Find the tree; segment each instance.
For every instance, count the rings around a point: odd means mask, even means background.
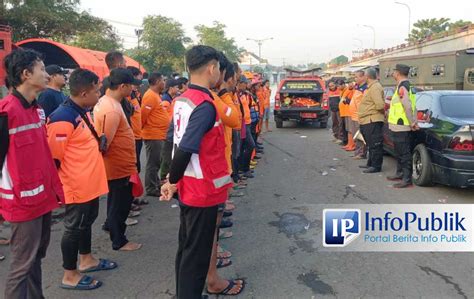
[[[335,65],[341,65],[347,63],[349,61],[348,57],[344,56],[345,55],[341,55],[335,58],[330,61],[330,64]]]
[[[21,40],[34,37],[47,38],[51,38],[59,40],[66,40],[76,34],[80,15],[77,11],[79,6],[79,0],[33,0],[25,1],[18,0],[16,1],[3,1],[0,5],[3,13],[1,17],[3,23],[13,27],[13,39],[15,42]]]
[[[130,50],[126,53],[139,62],[149,71],[159,71],[165,74],[170,74],[174,71],[184,71],[184,66],[185,44],[192,40],[185,36],[184,30],[182,24],[171,18],[158,15],[156,16],[147,16],[143,21],[143,32],[141,38],[141,47]]]
[[[241,54],[245,50],[238,47],[234,39],[226,37],[225,30],[226,26],[218,21],[214,21],[212,26],[199,25],[194,27],[197,32],[198,42],[200,44],[209,46],[213,47],[218,50],[223,52],[227,57],[230,61],[238,62]]]
[[[449,26],[450,18],[441,18],[439,19],[434,18],[430,19],[422,19],[413,24],[414,28],[411,32],[407,40],[412,42],[422,40],[434,34],[446,31]]]
[[[459,20],[458,21],[450,23],[449,28],[449,29],[453,29],[465,27],[472,24],[472,22],[471,21]]]
[[[118,35],[112,26],[107,22],[99,18],[90,15],[86,13],[83,13],[80,20],[81,32],[76,35],[71,44],[78,47],[107,52],[114,50],[118,50],[122,48],[122,39]],[[93,24],[93,26],[87,25],[89,24]]]

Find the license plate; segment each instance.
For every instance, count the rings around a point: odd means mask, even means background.
[[[317,114],[315,113],[302,113],[299,115],[303,118],[317,118]]]

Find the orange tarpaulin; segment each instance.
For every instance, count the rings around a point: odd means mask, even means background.
[[[105,62],[105,57],[107,53],[99,51],[90,50],[67,45],[46,39],[34,38],[21,41],[16,44],[16,46],[34,49],[44,55],[44,61],[46,65],[55,64],[68,69],[74,69],[79,67],[94,71],[102,80],[109,72],[109,71]],[[127,66],[134,66],[140,68],[144,72],[145,70],[138,62],[126,56],[125,57]]]

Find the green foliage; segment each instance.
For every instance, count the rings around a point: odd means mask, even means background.
[[[114,29],[110,24],[103,20],[99,18],[90,15],[86,13],[82,13],[80,21],[80,26],[83,31],[78,33],[77,35],[71,43],[72,45],[83,48],[90,49],[107,52],[114,50],[118,50],[122,48],[122,41]],[[94,26],[90,26],[86,24],[94,24]]]
[[[341,65],[347,63],[349,61],[348,57],[344,56],[345,55],[341,55],[335,58],[330,61],[330,64],[337,65]]]
[[[469,21],[459,20],[455,22],[450,22],[450,18],[433,18],[431,19],[424,19],[418,20],[413,26],[415,27],[411,32],[407,40],[413,42],[423,40],[429,37],[448,32],[450,30],[454,30],[473,23]]]
[[[140,42],[141,47],[130,50],[126,53],[139,62],[149,71],[159,71],[165,74],[169,74],[175,71],[184,71],[185,44],[191,42],[189,38],[185,36],[184,30],[182,24],[171,18],[158,15],[159,16],[147,16],[143,22],[143,31]]]
[[[238,47],[234,39],[232,38],[227,38],[225,31],[226,26],[218,21],[214,21],[212,26],[199,25],[194,27],[197,32],[198,39],[198,43],[204,45],[210,46],[222,52],[226,55],[228,59],[235,62],[239,61],[240,56],[244,49]]]

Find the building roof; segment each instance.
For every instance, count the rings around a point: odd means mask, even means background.
[[[16,44],[17,46],[34,49],[44,55],[44,61],[46,65],[56,64],[64,68],[73,69],[80,67],[94,72],[102,79],[110,73],[105,62],[105,57],[107,53],[93,50],[80,48],[67,45],[47,39],[34,38],[21,41]],[[134,66],[140,68],[142,72],[146,70],[136,61],[131,58],[125,56],[127,66]]]

